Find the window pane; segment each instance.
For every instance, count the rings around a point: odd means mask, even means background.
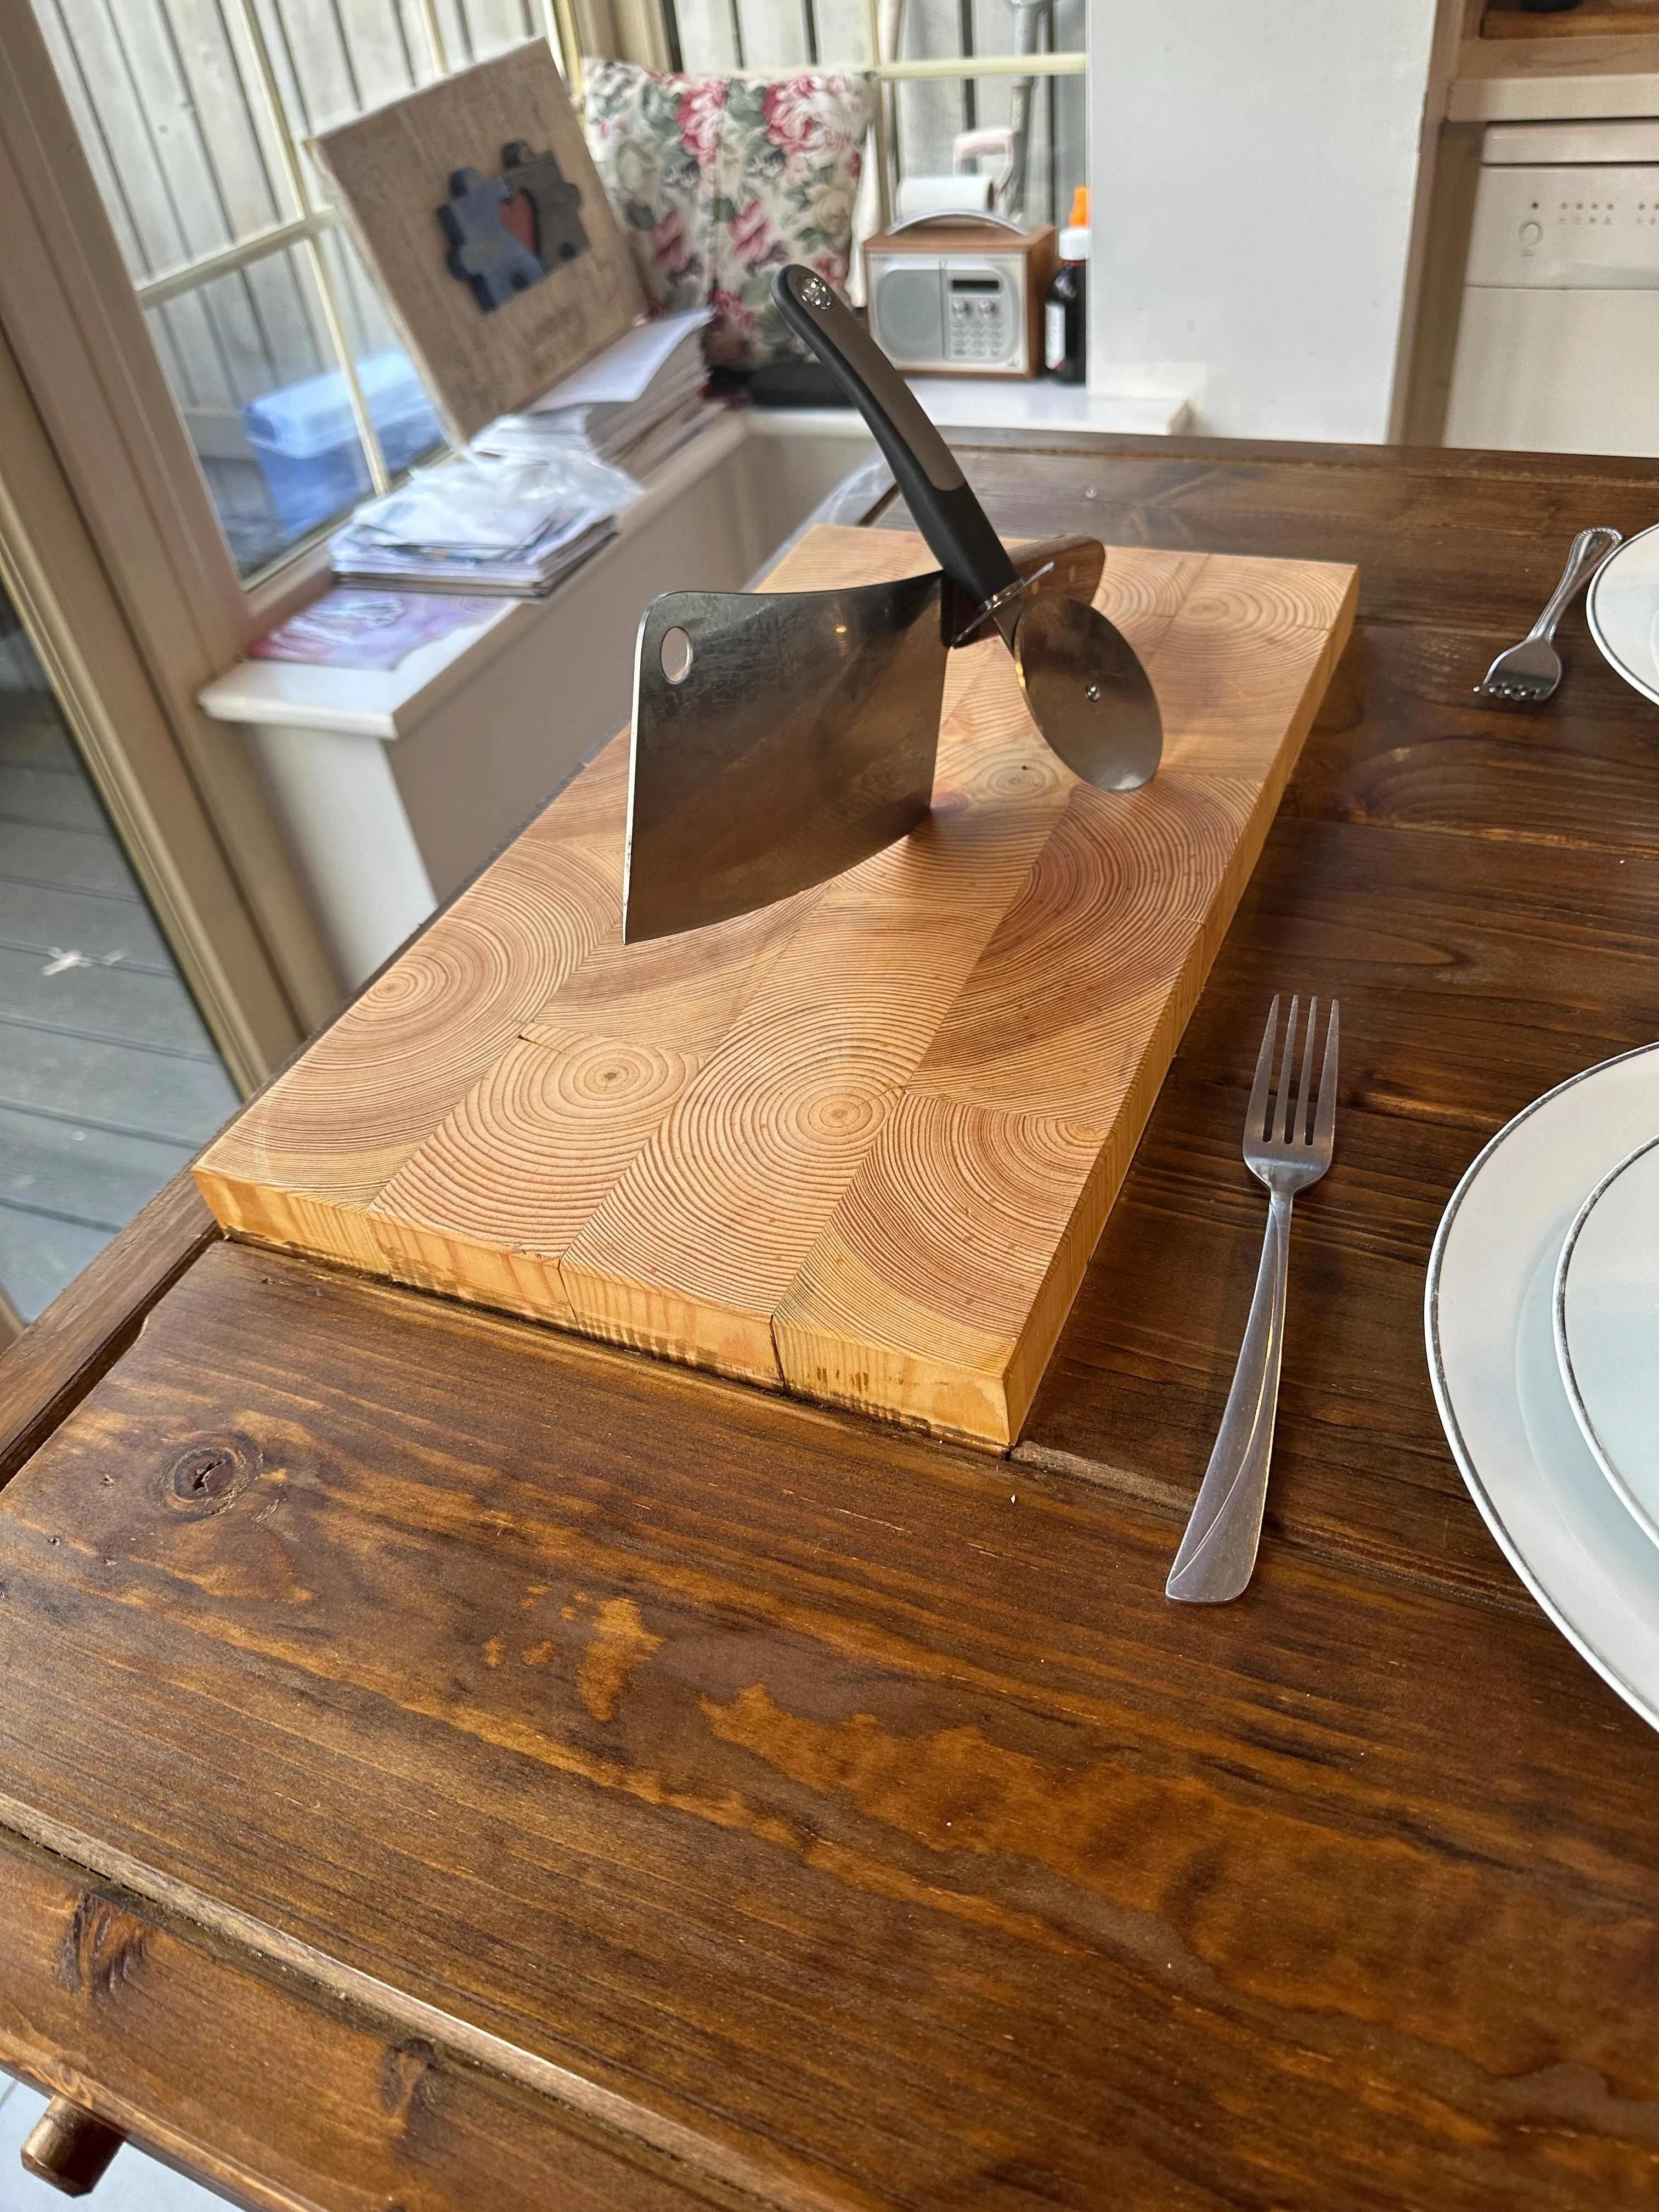
[[[678,0],[672,12],[679,35],[683,66],[690,74],[718,74],[737,69],[789,70],[824,66],[861,67],[866,60],[866,23],[862,0]]]
[[[737,50],[737,17],[729,0],[677,0],[676,11],[684,70],[693,75],[719,75],[738,66]]]
[[[316,135],[432,81],[435,71],[422,11],[416,0],[253,0],[254,11],[267,45],[289,125],[296,138]],[[318,192],[318,204],[325,204],[326,195]]]
[[[980,125],[980,87],[966,79],[902,82],[895,87],[896,124],[893,150],[897,177],[949,174],[953,169],[952,147],[956,135]],[[928,59],[957,55],[963,52],[963,11],[957,0],[910,0],[902,13],[897,60]]]
[[[861,65],[872,58],[867,54],[866,15],[860,0],[816,0],[815,9],[818,52],[821,62],[827,66],[840,64]]]
[[[447,441],[428,394],[410,358],[398,343],[379,295],[349,240],[342,230],[327,232],[320,244],[335,295],[339,301],[349,343],[389,472],[395,476],[442,447]]]
[[[38,17],[134,281],[140,283],[223,250],[298,213],[288,188],[279,147],[245,46],[228,27],[235,16],[210,0],[35,0]]]
[[[744,66],[750,69],[786,70],[807,65],[807,44],[805,19],[799,0],[737,0],[737,10],[741,25]]]
[[[1081,52],[1086,38],[1085,0],[1053,0],[1046,6],[1010,0],[908,0],[899,58],[933,58],[961,53],[1017,55],[1023,35],[1028,52]],[[896,88],[895,161],[897,177],[949,175],[957,167],[955,141],[972,130],[1009,129],[1014,119],[1014,76],[994,76],[960,80],[902,82]],[[1086,94],[1082,77],[1039,78],[1031,80],[1025,103],[1026,179],[1023,213],[1028,223],[1065,222],[1074,186],[1086,181]],[[1006,165],[1000,153],[963,158],[965,164],[1000,177]]]
[[[295,204],[288,179],[292,143],[432,81],[434,67],[421,0],[36,0],[40,20],[136,284],[183,270],[307,210]],[[310,247],[296,246],[201,283],[147,310],[147,321],[242,574],[257,573],[347,510],[371,489],[371,478],[322,307]],[[343,237],[329,233],[319,246],[389,468],[394,473],[441,442],[437,420],[356,255]],[[439,0],[447,10],[453,64],[533,35],[532,0]],[[260,76],[258,41],[262,39],[283,113],[273,118]],[[327,198],[301,155],[313,205],[325,207]]]
[[[246,576],[343,512],[370,490],[370,473],[354,425],[345,380],[334,361],[307,252],[303,247],[274,254],[149,312],[147,318],[240,568]]]
[[[546,20],[540,0],[438,0],[438,13],[450,69],[458,69],[489,58],[530,38],[546,36]]]
[[[866,19],[861,0],[671,0],[685,69],[693,74],[720,74],[737,68],[790,70],[817,65],[860,65],[865,60]],[[906,0],[896,59],[941,59],[965,54],[1017,57],[1024,38],[1027,52],[1082,52],[1086,36],[1086,0]],[[1012,76],[898,82],[893,88],[895,177],[950,175],[956,165],[955,141],[970,129],[1010,128],[1015,107]],[[1027,165],[1024,215],[1029,222],[1065,222],[1074,186],[1086,180],[1085,88],[1082,76],[1035,80],[1026,97]],[[1000,155],[986,155],[969,163],[1000,176],[1004,165]]]

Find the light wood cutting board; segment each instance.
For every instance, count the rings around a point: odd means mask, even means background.
[[[227,1230],[698,1365],[998,1447],[1014,1438],[1352,622],[1358,572],[1340,565],[1111,548],[1098,600],[1142,653],[1165,717],[1164,765],[1143,792],[1115,798],[1079,783],[1037,738],[1000,641],[951,655],[933,816],[909,837],[829,884],[759,914],[685,937],[623,948],[619,910],[628,743],[620,736],[196,1165],[198,1183]],[[777,587],[822,587],[930,568],[922,541],[908,534],[817,529],[774,574]]]

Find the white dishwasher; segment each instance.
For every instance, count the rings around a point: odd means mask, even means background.
[[[1659,119],[1491,126],[1485,134],[1444,434],[1447,445],[1567,452],[1659,455]]]

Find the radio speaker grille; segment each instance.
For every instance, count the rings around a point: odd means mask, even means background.
[[[928,268],[890,266],[880,272],[872,292],[872,319],[874,337],[896,365],[938,365],[945,361],[943,286],[937,265]]]

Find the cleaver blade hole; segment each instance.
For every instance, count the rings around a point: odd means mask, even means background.
[[[664,635],[660,647],[660,661],[664,675],[670,684],[679,684],[689,674],[693,662],[693,651],[691,639],[684,629],[676,626]]]

